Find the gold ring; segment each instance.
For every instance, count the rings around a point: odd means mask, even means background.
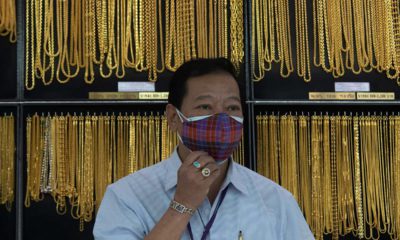
[[[206,177],[210,176],[211,171],[210,170],[210,169],[206,167],[204,168],[203,168],[201,172],[204,177]]]

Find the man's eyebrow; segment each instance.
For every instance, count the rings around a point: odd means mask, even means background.
[[[238,101],[240,103],[241,102],[239,97],[235,96],[231,96],[226,99]]]
[[[213,96],[209,95],[201,95],[197,97],[196,96],[195,101],[207,99],[213,98]]]
[[[195,101],[201,100],[215,98],[211,95],[201,95],[197,97],[196,96]],[[239,97],[235,96],[231,96],[225,99],[229,100],[233,100],[236,101],[240,103],[241,102]]]

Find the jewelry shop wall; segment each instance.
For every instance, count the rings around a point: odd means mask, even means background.
[[[165,100],[117,99],[89,99],[89,93],[118,93],[118,82],[154,82],[156,92],[166,92],[171,73],[186,60],[197,57],[228,57],[237,66],[246,91],[245,100],[246,127],[242,145],[234,155],[241,163],[283,185],[294,194],[317,239],[395,239],[399,230],[397,200],[399,157],[398,115],[399,109],[399,42],[398,1],[323,1],[289,0],[153,1],[32,1],[17,0],[0,2],[0,33],[7,36],[0,38],[2,80],[0,84],[1,114],[5,133],[1,143],[15,142],[14,176],[9,174],[1,181],[9,186],[13,177],[15,186],[12,204],[0,206],[0,234],[7,239],[86,239],[91,239],[95,213],[106,185],[129,173],[158,161],[168,155],[176,143],[175,135],[169,133],[164,117]],[[8,156],[14,147],[10,144],[1,151]]]
[[[397,182],[400,163],[398,157],[399,137],[399,69],[398,65],[399,49],[399,5],[398,1],[270,1],[254,0],[250,11],[251,17],[251,94],[253,114],[253,157],[258,172],[276,181],[294,194],[316,239],[398,239],[399,207],[394,203],[399,199]]]

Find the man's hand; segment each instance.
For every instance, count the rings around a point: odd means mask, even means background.
[[[177,187],[175,195],[174,200],[182,204],[191,209],[196,210],[202,203],[209,193],[210,187],[220,174],[220,168],[216,163],[214,159],[205,152],[199,151],[192,152],[184,159],[182,164],[178,171],[178,176]],[[204,167],[210,169],[211,173],[208,177],[204,177],[201,172]],[[200,167],[198,169],[192,164],[196,161],[200,163]]]

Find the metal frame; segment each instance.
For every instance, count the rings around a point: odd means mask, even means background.
[[[116,101],[112,100],[106,101],[95,101],[89,100],[87,101],[24,101],[20,104],[27,106],[43,106],[64,105],[62,106],[71,105],[83,105],[87,106],[106,105],[161,105],[166,104],[169,102],[167,101],[158,101],[148,100],[128,101],[124,100]]]
[[[253,170],[257,170],[257,164],[255,152],[256,148],[256,143],[254,133],[255,128],[254,117],[254,105],[253,101],[254,97],[253,85],[251,68],[251,32],[252,28],[251,15],[251,1],[244,1],[244,27],[245,59],[245,71],[246,93],[246,101],[248,118],[248,122],[247,126],[248,132],[248,167]]]
[[[284,105],[290,105],[297,106],[301,105],[308,106],[315,106],[319,105],[332,106],[344,105],[349,106],[372,106],[376,105],[393,106],[397,105],[400,106],[400,101],[336,101],[338,100],[330,101],[323,101],[317,100],[319,101],[307,100],[283,100],[279,101],[275,100],[252,100],[251,102],[255,105],[275,106],[279,105],[283,106]]]
[[[24,97],[24,70],[25,66],[24,62],[25,56],[25,15],[24,11],[25,7],[25,1],[21,0],[17,0],[17,37],[17,71],[16,75],[17,81],[17,100],[19,103],[17,107],[17,116],[16,139],[17,139],[16,150],[16,192],[15,190],[16,196],[16,233],[15,235],[17,240],[23,240],[23,218],[24,198],[23,200],[24,193],[23,188],[24,184],[23,181],[24,167],[23,148],[24,150],[23,137],[24,122],[23,119],[23,106],[20,102]]]

